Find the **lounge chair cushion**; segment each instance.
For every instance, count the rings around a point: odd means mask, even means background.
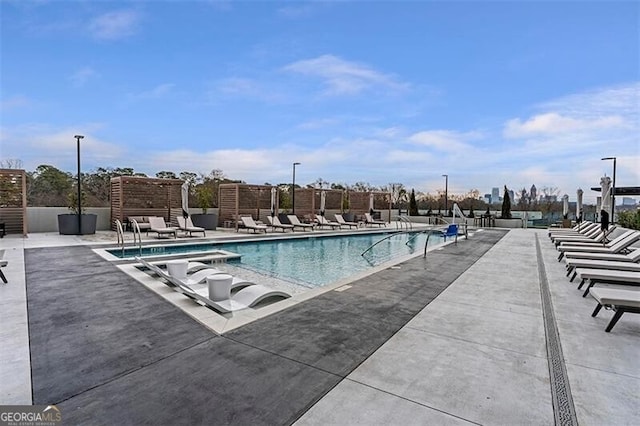
[[[591,296],[604,306],[622,306],[640,308],[640,289],[626,288],[594,286],[590,291]]]

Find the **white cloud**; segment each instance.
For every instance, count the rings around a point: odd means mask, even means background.
[[[19,158],[27,170],[34,170],[39,164],[50,164],[62,170],[70,171],[76,169],[76,155],[77,142],[73,135],[81,134],[85,136],[81,141],[81,162],[83,171],[95,167],[122,163],[127,156],[124,148],[125,144],[109,142],[102,139],[97,135],[105,126],[99,123],[86,123],[84,124],[54,129],[47,125],[39,124],[30,124],[10,129],[2,128],[2,156],[9,158]]]
[[[276,102],[281,102],[285,100],[285,96],[271,88],[267,88],[258,81],[253,79],[236,77],[232,77],[217,81],[214,85],[213,89],[208,91],[207,95],[209,101],[214,102],[222,95],[245,98],[252,99],[256,99],[271,103]]]
[[[360,93],[367,90],[382,88],[395,91],[406,89],[407,85],[399,82],[392,76],[382,73],[366,65],[347,61],[332,55],[323,55],[316,58],[298,61],[282,67],[284,71],[295,73],[321,79],[326,87],[325,95],[351,95]]]
[[[458,152],[466,150],[471,150],[474,148],[465,142],[469,140],[478,139],[481,135],[477,132],[466,132],[466,133],[449,130],[430,130],[428,131],[422,131],[412,135],[407,139],[413,144],[426,147],[445,152]]]
[[[554,112],[549,112],[533,116],[529,120],[523,121],[518,118],[507,121],[503,133],[506,138],[520,138],[524,137],[548,134],[557,134],[573,132],[582,132],[595,129],[604,129],[620,127],[624,125],[624,121],[622,117],[613,115],[596,118],[584,119],[571,117]]]
[[[71,81],[74,87],[81,87],[85,85],[89,80],[100,75],[90,67],[83,67],[77,71],[72,74],[69,78]]]
[[[314,130],[321,129],[334,126],[340,123],[340,120],[336,118],[325,118],[321,119],[311,120],[298,124],[297,129],[304,130]]]
[[[129,94],[129,98],[135,100],[159,99],[165,97],[171,92],[175,85],[171,83],[163,83],[149,90],[134,94]]]
[[[93,19],[89,24],[88,29],[95,38],[106,40],[113,40],[125,38],[131,36],[136,32],[140,17],[139,13],[133,10],[121,10],[119,11],[114,11],[103,14]]]
[[[2,99],[0,102],[0,111],[7,111],[30,106],[33,103],[30,99],[23,95],[16,95],[6,99]]]

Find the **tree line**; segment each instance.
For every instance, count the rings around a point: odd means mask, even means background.
[[[111,178],[125,176],[152,177],[163,179],[180,179],[189,183],[191,194],[189,201],[190,207],[218,207],[218,186],[224,183],[245,183],[245,182],[227,177],[221,169],[214,169],[206,174],[184,171],[177,173],[165,170],[159,171],[153,176],[138,172],[129,167],[99,167],[92,172],[81,173],[82,205],[94,207],[110,207]],[[390,193],[393,209],[407,210],[410,214],[417,215],[419,211],[448,214],[455,201],[461,209],[480,212],[488,208],[500,208],[500,205],[489,205],[481,199],[479,190],[473,189],[461,195],[448,194],[448,199],[445,204],[445,190],[437,190],[434,194],[421,192],[414,189],[408,190],[403,183],[391,183],[377,187],[361,180],[352,184],[331,182],[320,178],[303,186],[308,188]],[[52,165],[42,164],[32,171],[26,171],[27,189],[27,205],[37,207],[74,207],[77,203],[77,175],[59,169]],[[519,197],[512,207],[521,210],[544,210],[542,213],[561,210],[561,203],[556,201],[558,188],[542,188],[540,199],[533,199],[524,188],[517,193]],[[291,183],[274,183],[265,182],[264,185],[273,185],[279,188],[280,196],[280,208],[286,209],[291,207]],[[21,162],[14,160],[1,160],[0,168],[21,168]],[[348,209],[347,199],[344,207]],[[449,211],[444,211],[446,205]],[[304,187],[296,184],[297,188]]]

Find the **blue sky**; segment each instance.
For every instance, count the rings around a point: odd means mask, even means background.
[[[297,162],[296,183],[306,184],[321,178],[327,182],[385,184],[398,181],[418,191],[433,193],[444,188],[443,174],[449,174],[449,193],[463,193],[476,188],[483,194],[506,184],[510,189],[554,187],[574,200],[577,187],[585,189],[585,202],[594,202],[601,175],[612,175],[612,163],[599,158],[616,155],[618,186],[640,186],[640,2],[383,1],[281,2],[248,1],[1,1],[0,158],[21,160],[28,171],[46,163],[73,173],[76,167],[75,134],[82,134],[82,170],[89,171],[99,167],[128,167],[152,175],[161,170],[200,172],[222,169],[228,177],[254,183],[290,182],[293,162]]]

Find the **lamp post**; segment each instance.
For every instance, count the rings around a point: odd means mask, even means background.
[[[445,177],[445,215],[447,214],[448,210],[448,175],[446,174],[441,175],[444,177]]]
[[[601,158],[601,160],[613,160],[613,179],[611,193],[611,223],[614,223],[615,219],[615,203],[616,181],[616,157],[604,157],[606,158]]]
[[[293,171],[292,190],[292,212],[294,216],[295,214],[295,177],[296,165],[300,165],[302,163],[296,162],[294,162],[293,165]]]
[[[84,138],[84,135],[75,135],[74,137],[77,141],[77,190],[78,222],[78,235],[82,235],[82,231],[81,226],[82,223],[81,218],[81,189],[80,154],[80,140]]]

